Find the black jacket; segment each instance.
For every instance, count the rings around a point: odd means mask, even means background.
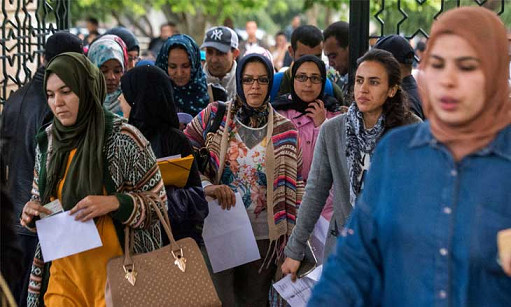
[[[208,205],[202,188],[201,181],[196,161],[194,160],[187,183],[184,188],[176,188],[172,186],[165,186],[168,203],[168,213],[171,224],[173,234],[176,240],[188,237],[195,239],[198,244],[203,244],[202,231],[204,220],[209,212]],[[177,129],[172,128],[164,134],[160,133],[147,137],[157,158],[180,154],[183,158],[193,153],[192,146],[184,133]],[[163,244],[167,245],[170,241],[164,232],[163,235]]]
[[[8,168],[8,176],[7,191],[14,204],[14,210],[15,214],[14,218],[17,231],[19,233],[35,235],[22,227],[19,223],[19,218],[22,210],[26,202],[30,200],[34,170],[36,142],[35,135],[40,128],[51,121],[53,115],[47,104],[46,96],[43,87],[43,83],[45,68],[41,66],[34,75],[32,80],[9,97],[5,104],[2,116],[1,136],[6,140],[2,150],[2,156]]]
[[[412,112],[423,120],[424,120],[424,116],[422,107],[422,103],[419,95],[417,83],[413,76],[409,75],[402,79],[402,89],[407,93],[410,104],[410,110]]]

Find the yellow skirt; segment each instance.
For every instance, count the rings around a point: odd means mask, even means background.
[[[50,277],[48,287],[44,297],[45,305],[50,307],[57,306],[106,306],[105,299],[106,269],[108,261],[112,258],[123,254],[112,219],[107,215],[99,218],[96,224],[103,246],[53,261],[50,270]]]

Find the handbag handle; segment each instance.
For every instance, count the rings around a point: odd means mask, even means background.
[[[164,210],[163,214],[160,209],[156,204],[154,200],[159,198],[156,193],[150,192],[144,192],[136,196],[143,198],[139,201],[144,201],[150,205],[146,208],[149,210],[153,209],[156,213],[170,241],[171,248],[171,252],[176,259],[175,253],[180,252],[178,255],[182,256],[183,254],[182,250],[177,243],[172,233],[171,225],[169,220],[168,213]],[[133,236],[133,232],[128,225],[125,228],[125,253],[124,266],[126,271],[126,267],[134,267],[134,263],[131,257],[134,241]]]

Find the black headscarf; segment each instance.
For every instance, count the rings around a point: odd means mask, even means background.
[[[255,54],[250,54],[243,57],[238,64],[236,70],[236,80],[237,98],[235,108],[236,114],[241,122],[246,125],[255,128],[263,126],[268,121],[269,107],[269,99],[274,77],[274,71],[273,66],[269,59],[262,55],[253,53]],[[264,102],[259,108],[253,108],[247,104],[245,94],[243,90],[242,77],[243,72],[246,65],[252,62],[261,62],[266,68],[269,80],[268,89]]]
[[[294,62],[291,68],[292,75],[291,76],[291,93],[286,94],[276,98],[272,105],[277,110],[286,110],[293,109],[305,115],[310,102],[303,101],[296,93],[294,86],[294,81],[296,73],[301,65],[307,62],[313,62],[318,67],[322,80],[322,87],[320,93],[315,99],[319,99],[323,101],[326,109],[329,111],[335,111],[336,101],[334,97],[324,95],[325,86],[327,81],[326,70],[324,62],[316,56],[310,55],[304,55]],[[291,94],[291,99],[288,98]]]
[[[137,38],[136,37],[131,31],[126,28],[122,27],[115,27],[105,32],[105,35],[110,34],[115,35],[119,37],[123,40],[126,45],[127,49],[127,51],[140,51],[139,43]]]
[[[122,91],[127,102],[132,107],[129,117],[129,123],[137,127],[150,142],[157,157],[160,153],[170,146],[166,143],[169,138],[163,136],[174,128],[179,130],[179,122],[174,102],[172,85],[171,81],[163,70],[155,66],[145,65],[136,67],[125,73],[121,79],[121,83]]]
[[[83,41],[77,36],[66,31],[59,31],[54,34],[48,38],[47,42],[46,42],[44,55],[47,63],[57,55],[66,52],[74,52],[83,54]]]

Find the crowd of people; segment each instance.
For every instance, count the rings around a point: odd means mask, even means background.
[[[308,306],[397,306],[505,306],[511,304],[511,112],[508,44],[506,28],[495,13],[483,8],[465,7],[444,12],[434,23],[415,78],[411,71],[418,55],[404,36],[386,35],[358,60],[355,74],[349,82],[349,24],[339,20],[323,30],[311,25],[300,25],[300,19],[276,35],[277,47],[270,51],[256,36],[257,25],[253,20],[246,23],[248,39],[241,43],[235,30],[221,25],[208,29],[200,46],[189,34],[172,34],[175,23],[164,24],[161,36],[152,40],[148,50],[155,58],[142,60],[138,38],[126,28],[116,26],[102,35],[93,31],[83,40],[65,31],[56,32],[46,43],[44,62],[30,81],[7,100],[2,115],[2,204],[2,238],[1,272],[18,306],[104,306],[108,260],[123,254],[124,226],[133,230],[133,253],[146,253],[170,244],[149,201],[168,214],[175,239],[192,237],[200,247],[222,306],[287,306],[271,287],[286,274],[296,280],[315,226],[321,215],[329,221],[322,276],[314,289]],[[239,204],[246,209],[261,259],[215,273],[203,241],[203,227],[211,198],[226,211]],[[79,222],[94,221],[103,246],[45,263],[37,235],[35,221],[53,212],[45,205],[57,199]],[[185,186],[165,185],[156,158],[192,155],[196,154]],[[206,150],[206,164],[196,155]],[[235,193],[240,195],[243,203],[237,203]]]

